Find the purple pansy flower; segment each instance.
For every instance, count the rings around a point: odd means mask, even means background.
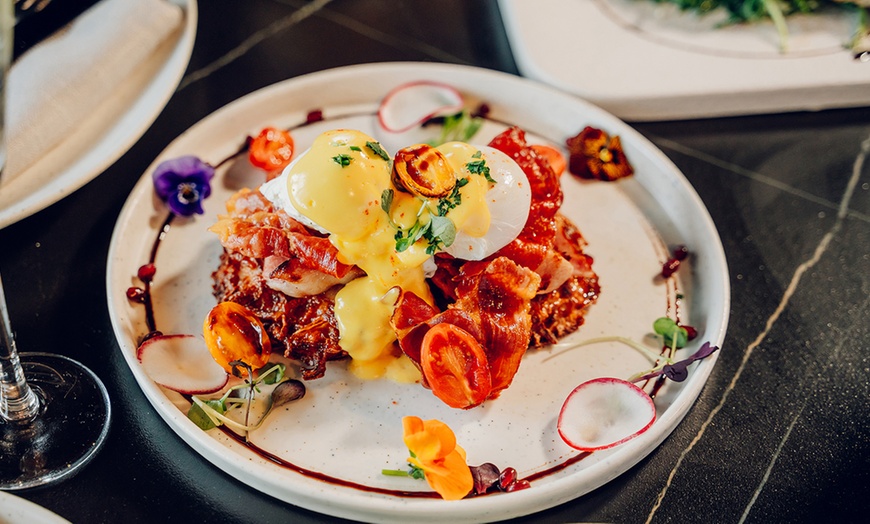
[[[211,191],[210,183],[215,171],[213,167],[194,156],[182,156],[159,163],[152,176],[156,195],[167,204],[174,214],[182,216],[190,216],[194,214],[203,214],[202,201],[210,195]]]

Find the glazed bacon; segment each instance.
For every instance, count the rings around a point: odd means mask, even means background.
[[[577,227],[561,214],[557,214],[554,220],[556,226],[555,249],[570,263],[571,273],[568,279],[556,289],[546,294],[538,294],[531,303],[532,335],[530,346],[537,347],[556,343],[561,338],[579,328],[587,307],[596,301],[600,291],[598,277],[591,267],[593,260],[591,256],[583,253],[583,248],[586,243]]]
[[[243,189],[234,195],[226,204],[228,214],[221,218],[209,229],[217,234],[225,250],[263,261],[262,269],[270,287],[287,295],[296,298],[319,294],[338,284],[344,284],[363,274],[357,267],[341,263],[338,259],[338,252],[328,239],[310,230],[281,210],[275,210],[269,201],[258,191]]]
[[[224,249],[219,268],[213,274],[214,294],[218,301],[236,302],[251,309],[264,324],[274,348],[283,350],[285,356],[300,361],[304,379],[322,378],[327,361],[347,357],[338,344],[338,332],[333,310],[333,296],[327,292],[337,284],[345,283],[361,274],[360,269],[338,262],[336,249],[327,239],[309,230],[281,210],[277,210],[257,191],[241,190],[227,202],[227,214],[210,228],[218,234]]]
[[[213,274],[213,293],[218,302],[229,301],[236,302],[250,309],[262,322],[269,336],[274,351],[282,351],[286,357],[299,361],[304,379],[313,379],[323,377],[327,361],[346,358],[347,354],[338,346],[338,332],[333,310],[333,300],[331,296],[323,294],[299,298],[292,298],[267,286],[259,261],[239,253],[226,251],[222,255],[219,267]]]
[[[540,284],[540,277],[534,272],[515,263],[506,257],[498,257],[482,268],[477,264],[472,267],[476,274],[461,269],[456,289],[461,297],[452,305],[456,309],[467,312],[477,321],[483,333],[482,344],[486,351],[492,378],[492,391],[489,398],[494,398],[511,383],[527,347],[531,332],[530,303]]]
[[[536,270],[550,258],[556,233],[554,218],[562,204],[563,196],[558,176],[552,169],[546,159],[535,152],[526,141],[524,130],[513,126],[493,138],[488,144],[510,156],[521,168],[526,175],[531,187],[532,196],[529,213],[526,223],[517,238],[492,256],[506,256],[520,265]],[[549,287],[549,274],[543,274],[544,288]]]

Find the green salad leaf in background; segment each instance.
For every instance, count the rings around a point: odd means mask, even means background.
[[[724,9],[728,15],[730,24],[747,23],[770,19],[776,27],[780,37],[780,50],[786,51],[788,43],[788,33],[787,16],[800,13],[807,14],[833,9],[846,10],[856,13],[857,21],[856,32],[848,37],[847,44],[857,55],[870,52],[868,25],[870,6],[870,0],[651,0],[657,3],[668,3],[677,5],[681,10],[695,12],[701,15]]]

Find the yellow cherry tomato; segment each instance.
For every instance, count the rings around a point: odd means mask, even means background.
[[[204,319],[203,332],[206,344],[214,359],[218,363],[228,371],[232,371],[231,361],[239,361],[246,363],[253,369],[261,368],[268,362],[271,351],[271,342],[263,325],[253,312],[238,303],[230,302],[222,302],[215,306]]]

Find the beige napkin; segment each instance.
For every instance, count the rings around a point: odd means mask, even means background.
[[[21,173],[76,130],[77,126],[106,99],[115,87],[138,68],[182,22],[183,14],[180,7],[163,0],[102,0],[56,34],[31,49],[12,65],[7,85],[7,105],[6,122],[8,161],[4,175],[5,182]]]

